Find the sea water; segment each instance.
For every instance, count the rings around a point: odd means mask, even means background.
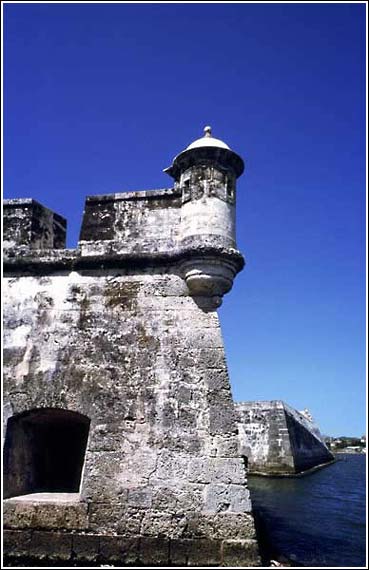
[[[288,560],[295,566],[317,566],[346,567],[365,566],[366,554],[366,460],[365,454],[339,454],[335,463],[302,477],[292,478],[272,478],[249,476],[249,487],[259,531],[267,556],[281,560]]]

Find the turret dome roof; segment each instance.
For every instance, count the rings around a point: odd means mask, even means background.
[[[185,150],[189,150],[201,147],[216,147],[231,150],[229,146],[221,140],[213,137],[211,133],[211,127],[207,125],[204,129],[204,136],[192,142]]]

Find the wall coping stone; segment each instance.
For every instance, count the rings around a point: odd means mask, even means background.
[[[159,198],[164,198],[176,196],[181,196],[181,190],[178,188],[172,188],[166,188],[147,190],[142,190],[122,192],[87,196],[86,199],[86,203],[100,202],[104,202],[128,200],[135,200],[146,199],[144,200]]]
[[[197,245],[190,247],[180,247],[165,251],[155,252],[126,252],[118,253],[113,250],[99,254],[83,255],[81,248],[60,250],[31,250],[24,246],[16,247],[4,252],[3,263],[4,272],[24,272],[28,274],[35,274],[52,272],[58,270],[101,269],[123,267],[142,268],[154,265],[166,265],[177,264],[190,259],[208,256],[214,256],[222,260],[227,260],[234,264],[237,273],[245,266],[245,261],[242,255],[237,249],[230,247],[226,248]]]

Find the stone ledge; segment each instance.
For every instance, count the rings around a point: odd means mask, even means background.
[[[131,200],[149,199],[162,198],[170,198],[174,197],[181,196],[181,190],[172,187],[170,188],[165,188],[146,190],[139,190],[105,194],[95,195],[91,195],[86,197],[86,203],[118,201]]]
[[[3,501],[3,520],[4,528],[13,529],[51,529],[80,530],[88,528],[88,507],[87,503],[68,502],[55,502],[31,500],[25,500],[14,498]]]
[[[117,535],[119,536],[100,536],[100,544],[99,557],[101,561],[113,563],[123,561],[127,565],[132,565],[136,564],[139,558],[139,537],[126,537]]]
[[[234,248],[216,247],[198,244],[192,247],[179,247],[168,251],[146,252],[135,252],[131,251],[119,253],[115,251],[112,244],[107,244],[104,252],[100,254],[81,255],[81,249],[59,250],[30,250],[24,247],[13,248],[4,252],[4,258],[3,262],[4,272],[14,272],[30,274],[45,274],[57,271],[76,271],[86,269],[103,269],[121,267],[144,268],[159,264],[166,265],[176,264],[188,260],[210,255],[232,262],[235,266],[236,273],[240,271],[245,263],[242,254]]]
[[[33,531],[29,530],[24,531],[20,530],[11,530],[5,529],[3,532],[3,547],[4,553],[8,553],[16,557],[21,557],[28,556],[30,552],[30,545]]]
[[[256,540],[249,539],[247,540],[226,540],[222,542],[221,555],[222,566],[240,567],[261,566],[261,559],[259,553],[258,545]]]
[[[156,537],[135,537],[127,538],[121,535],[111,535],[33,531],[4,530],[4,553],[5,563],[10,562],[10,566],[30,566],[47,565],[56,566],[58,561],[62,567],[70,565],[77,566],[99,566],[104,563],[119,566],[147,566],[151,567],[176,566],[203,567],[210,566],[236,566],[251,567],[261,565],[257,550],[257,544],[255,540],[189,539],[171,539]]]
[[[10,530],[4,530],[4,551],[5,561],[9,559],[14,567],[20,565],[22,561],[27,561],[29,565],[36,565],[41,562],[45,566],[49,560],[55,567],[55,562],[60,561],[63,566],[67,561],[75,566],[89,564],[94,567],[103,564],[134,566],[193,566],[197,567],[212,566],[239,566],[248,567],[261,565],[256,540],[188,539],[173,539],[154,537],[141,537],[137,536],[128,538],[121,535],[84,534],[80,533]]]
[[[14,199],[4,199],[3,201],[3,205],[6,206],[12,206],[16,207],[25,205],[26,206],[30,205],[35,204],[42,206],[42,204],[34,199],[32,198],[16,198]]]

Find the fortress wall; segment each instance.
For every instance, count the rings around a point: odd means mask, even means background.
[[[107,252],[112,249],[116,252],[150,252],[165,251],[175,247],[178,239],[181,210],[181,191],[172,189],[157,190],[101,195],[87,197],[85,207],[80,237],[80,246],[84,254],[92,253]]]
[[[32,199],[12,199],[14,200],[4,200],[3,207],[4,214],[3,219],[3,246],[7,249],[18,246],[24,246],[34,249],[61,249],[65,247],[66,231],[67,222],[64,218]]]
[[[247,457],[250,473],[259,473],[271,475],[286,474],[294,474],[331,461],[333,457],[322,440],[317,426],[308,420],[300,413],[281,401],[269,401],[264,402],[244,402],[235,404],[238,422],[240,453]]]
[[[314,467],[328,462],[334,459],[333,455],[328,449],[321,437],[320,433],[316,426],[308,421],[298,412],[289,406],[285,405],[286,421],[290,436],[291,447],[294,458],[296,472],[301,472]]]
[[[238,452],[237,429],[218,317],[215,308],[206,308],[190,295],[177,263],[139,257],[142,251],[119,257],[115,244],[115,234],[104,234],[105,221],[129,238],[141,218],[143,239],[132,241],[143,246],[160,235],[172,240],[171,233],[159,230],[163,225],[163,208],[153,208],[140,218],[138,209],[130,227],[127,203],[121,200],[110,205],[114,221],[102,207],[103,200],[96,200],[96,210],[86,208],[80,248],[58,252],[34,250],[17,256],[16,248],[9,252],[5,281],[4,402],[9,420],[31,410],[57,409],[80,414],[90,420],[88,439],[79,492],[38,497],[18,498],[32,483],[18,479],[22,464],[31,466],[33,450],[17,452],[16,460],[9,441],[5,443],[8,499],[4,502],[5,552],[12,556],[83,561],[138,564],[215,565],[258,565],[259,559],[244,464]],[[88,228],[92,218],[104,249],[97,251]],[[173,220],[179,217],[174,206],[167,215]],[[145,227],[150,216],[150,230]]]
[[[259,402],[235,402],[238,425],[240,449],[241,454],[247,457],[250,472],[257,472],[273,474],[295,472],[294,459],[291,448],[289,432],[287,427],[283,403],[279,401],[271,401]]]

